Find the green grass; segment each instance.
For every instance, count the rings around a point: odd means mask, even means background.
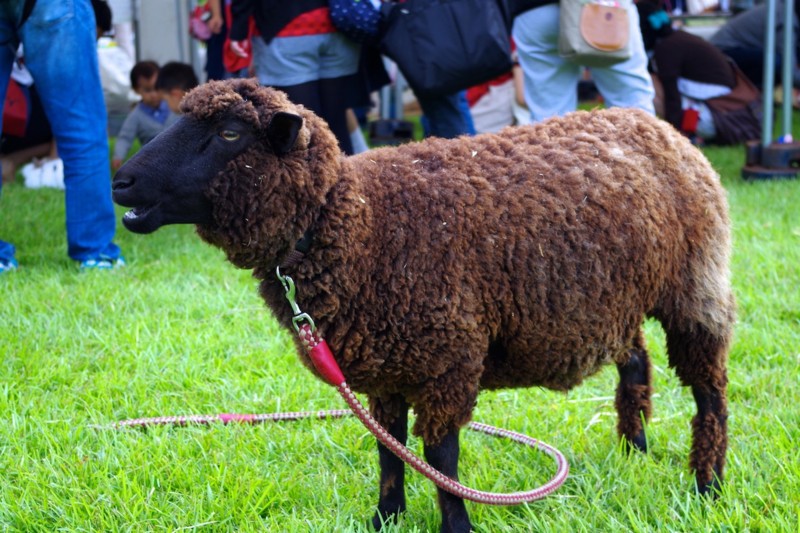
[[[353,419],[246,426],[111,431],[94,428],[120,419],[171,414],[316,410],[343,406],[335,391],[312,377],[296,360],[288,332],[280,331],[259,298],[251,274],[228,265],[221,252],[202,243],[189,227],[167,227],[148,237],[117,231],[129,267],[115,272],[80,273],[66,257],[62,192],[50,190],[27,190],[17,183],[3,189],[0,235],[16,243],[21,269],[0,279],[0,531],[364,531],[378,494],[374,439]],[[535,503],[513,507],[468,506],[479,532],[555,531],[800,531],[798,511],[800,488],[800,276],[800,181],[744,182],[739,176],[744,154],[741,148],[706,149],[729,193],[734,231],[733,276],[740,318],[730,358],[730,441],[726,484],[721,498],[714,502],[695,497],[687,460],[693,402],[668,367],[658,324],[647,324],[647,338],[654,362],[654,418],[648,429],[651,454],[626,456],[616,443],[613,399],[617,370],[609,367],[567,395],[540,389],[491,392],[481,395],[474,419],[538,437],[564,451],[571,464],[571,476],[557,494]],[[467,432],[463,438],[462,472],[465,483],[489,490],[519,490],[543,483],[553,470],[548,458],[518,446]],[[436,531],[439,520],[433,485],[416,474],[408,474],[408,512],[392,531]]]

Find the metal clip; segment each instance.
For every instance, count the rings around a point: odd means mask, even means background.
[[[309,324],[312,332],[316,330],[316,329],[313,319],[306,313],[302,312],[295,299],[296,293],[295,285],[291,277],[282,275],[280,271],[280,267],[276,267],[276,275],[283,285],[285,292],[285,296],[291,307],[293,315],[292,322],[294,329],[299,332],[301,323],[306,322]]]

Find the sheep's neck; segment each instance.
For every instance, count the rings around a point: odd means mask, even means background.
[[[311,247],[313,239],[313,233],[309,228],[304,234],[302,238],[297,241],[295,247],[283,261],[280,266],[283,270],[293,267],[301,262],[309,251]]]
[[[314,318],[323,322],[332,319],[354,300],[361,285],[360,274],[368,269],[364,262],[369,261],[370,247],[369,222],[371,207],[360,192],[358,182],[350,178],[353,174],[342,167],[339,178],[326,195],[325,202],[318,206],[318,210],[311,223],[292,250],[279,260],[280,269],[293,276],[298,285],[298,296],[309,311],[315,313]],[[260,267],[254,273],[257,278],[267,280],[268,285],[274,282],[274,266],[269,270]],[[329,290],[320,290],[328,284],[316,280],[320,274],[335,278],[336,294],[332,295]],[[276,285],[272,288],[274,301],[281,301],[283,296],[280,287]]]

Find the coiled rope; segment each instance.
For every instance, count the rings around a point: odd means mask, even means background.
[[[493,505],[514,505],[541,499],[558,489],[566,480],[569,470],[568,463],[562,453],[550,445],[522,434],[476,422],[469,423],[469,429],[490,435],[509,439],[545,453],[553,458],[557,467],[556,472],[548,482],[531,490],[508,493],[493,493],[470,488],[443,474],[427,463],[394,437],[372,417],[347,384],[326,342],[316,334],[313,320],[306,314],[301,312],[294,299],[295,291],[294,284],[290,277],[281,275],[278,269],[278,276],[286,290],[286,295],[294,313],[293,324],[315,367],[324,380],[335,387],[351,410],[327,410],[312,412],[295,412],[264,414],[230,414],[175,416],[133,419],[114,423],[113,428],[140,428],[159,425],[184,426],[188,425],[220,423],[227,424],[233,422],[256,424],[271,421],[284,421],[311,418],[339,418],[354,414],[387,449],[442,489],[454,495],[474,502]]]

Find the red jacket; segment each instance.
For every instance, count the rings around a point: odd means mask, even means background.
[[[251,15],[254,19],[256,27],[264,41],[268,43],[290,22],[301,14],[322,7],[327,7],[327,0],[232,0],[231,8],[232,20],[230,32],[230,39],[236,41],[246,40],[248,36],[248,20]]]

